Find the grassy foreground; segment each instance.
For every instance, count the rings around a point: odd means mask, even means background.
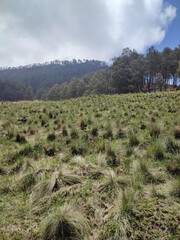
[[[41,239],[45,240],[70,239],[78,240],[89,239],[93,240],[144,239],[180,239],[180,92],[103,96],[97,96],[54,102],[34,102],[0,103],[0,239],[16,240]]]

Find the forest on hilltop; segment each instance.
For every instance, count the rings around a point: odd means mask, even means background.
[[[29,100],[37,99],[42,100],[56,100],[72,98],[97,94],[115,94],[141,92],[149,92],[166,90],[169,86],[173,86],[173,88],[179,87],[180,81],[180,45],[174,49],[166,47],[161,53],[152,46],[148,49],[146,54],[139,54],[136,50],[132,50],[128,48],[123,49],[122,54],[118,57],[114,58],[111,66],[108,66],[105,62],[94,60],[82,60],[62,61],[56,60],[49,63],[29,65],[24,67],[1,69],[0,72],[0,101],[6,101]]]
[[[23,100],[30,100],[35,99],[42,94],[42,91],[46,91],[55,84],[61,84],[65,82],[69,82],[73,77],[81,77],[85,74],[93,72],[102,69],[106,69],[107,67],[106,63],[101,61],[93,60],[77,60],[73,59],[72,61],[61,61],[57,60],[49,62],[46,62],[42,64],[38,63],[32,65],[20,66],[16,68],[12,67],[6,68],[0,68],[0,90],[1,88],[0,96],[0,100],[8,100],[12,101]]]

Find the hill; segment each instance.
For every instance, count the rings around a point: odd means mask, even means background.
[[[0,211],[0,239],[10,240],[15,239],[41,239],[45,240],[56,239],[90,239],[94,240],[137,239],[180,239],[180,164],[179,160],[180,148],[180,118],[179,114],[180,98],[180,92],[141,93],[137,94],[91,96],[61,101],[45,102],[40,101],[11,103],[0,103]]]
[[[170,88],[179,89],[180,85],[180,45],[174,49],[168,48],[164,48],[162,52],[157,51],[153,46],[149,48],[146,54],[139,54],[136,50],[132,50],[128,48],[123,49],[122,54],[118,57],[113,59],[112,65],[107,66],[105,62],[93,60],[87,60],[59,61],[57,60],[51,63],[37,64],[16,68],[1,69],[0,74],[0,101],[7,101],[32,100],[34,99],[45,100],[55,100],[66,99],[90,95],[103,94],[114,94],[142,92],[164,91]]]
[[[81,77],[86,74],[99,70],[106,69],[107,67],[106,63],[101,61],[93,60],[75,60],[69,61],[61,61],[57,60],[49,62],[42,64],[37,64],[22,66],[15,68],[5,68],[0,70],[0,90],[1,88],[0,96],[0,100],[26,100],[30,99],[35,98],[39,91],[42,91],[43,89],[47,89],[55,84],[61,84],[69,81],[73,78],[77,77]]]

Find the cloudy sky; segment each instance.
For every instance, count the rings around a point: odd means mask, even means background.
[[[27,0],[0,0],[0,67],[25,65],[36,62],[43,62],[58,59],[62,60],[74,58],[108,60],[120,54],[122,49],[126,47],[134,48],[142,53],[147,47],[152,45],[161,46],[166,39],[166,34],[170,34],[171,27],[175,21],[180,23],[178,16],[178,8],[179,0],[169,0],[165,1],[161,0]],[[170,39],[166,44],[174,45],[177,42],[172,43]],[[178,31],[175,27],[174,31]]]

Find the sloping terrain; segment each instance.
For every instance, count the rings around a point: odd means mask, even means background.
[[[0,103],[0,238],[5,240],[36,239],[91,239],[95,240],[142,239],[180,239],[180,114],[179,110],[180,102],[180,92],[157,92],[159,93],[118,95],[106,96],[92,96],[64,101],[44,102],[28,102]]]

